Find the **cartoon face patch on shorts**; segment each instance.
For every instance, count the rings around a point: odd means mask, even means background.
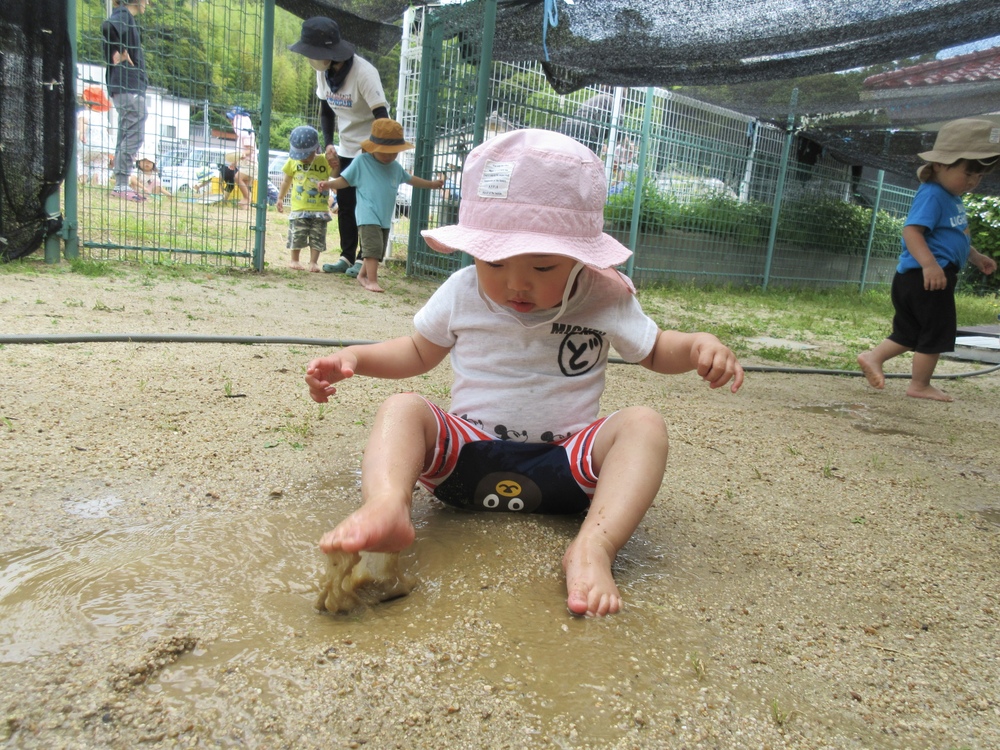
[[[472,497],[472,507],[477,510],[517,512],[534,512],[541,503],[541,492],[537,484],[524,475],[511,472],[495,472],[487,475],[478,484]]]
[[[469,510],[505,512],[564,514],[585,512],[589,506],[589,498],[573,477],[566,451],[562,446],[539,443],[515,443],[497,440],[472,442],[462,446],[455,468],[449,476],[434,489],[434,495],[444,503]]]

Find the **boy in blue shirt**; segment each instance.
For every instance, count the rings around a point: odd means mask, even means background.
[[[957,327],[957,318],[954,293],[959,271],[968,261],[988,276],[997,269],[997,262],[971,246],[966,214],[961,196],[977,187],[983,174],[990,172],[1000,160],[1000,126],[984,119],[960,119],[945,124],[938,133],[933,150],[918,154],[926,162],[916,173],[921,183],[907,217],[902,234],[903,249],[892,284],[891,295],[894,312],[891,335],[873,349],[858,355],[857,360],[869,384],[880,391],[885,385],[884,362],[907,351],[914,351],[909,388],[905,393],[911,397],[950,402],[954,399],[930,383],[941,353],[954,350]]]
[[[396,160],[398,153],[415,147],[404,139],[402,126],[396,121],[384,118],[373,121],[370,138],[362,142],[361,147],[364,153],[352,161],[340,176],[320,184],[320,189],[357,187],[357,205],[355,210],[359,234],[361,260],[345,272],[351,276],[356,276],[362,287],[371,292],[383,292],[377,278],[379,264],[384,257],[388,245],[390,229],[394,213],[398,186],[403,183],[422,189],[441,189],[444,180],[427,180],[410,175]]]

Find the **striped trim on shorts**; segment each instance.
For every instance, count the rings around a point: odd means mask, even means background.
[[[478,441],[499,441],[497,437],[490,435],[461,418],[446,412],[422,396],[437,420],[438,432],[430,467],[417,479],[424,488],[433,493],[436,487],[447,479],[455,469],[462,447],[468,443]],[[551,443],[565,449],[573,478],[579,487],[589,498],[593,497],[598,478],[594,470],[592,452],[596,436],[607,417],[602,417],[570,437]]]

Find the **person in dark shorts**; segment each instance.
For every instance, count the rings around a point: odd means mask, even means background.
[[[927,163],[918,168],[917,176],[921,183],[907,217],[902,234],[903,248],[891,288],[894,314],[890,336],[873,349],[859,354],[857,360],[870,386],[883,390],[885,383],[883,366],[886,361],[905,352],[914,351],[908,396],[939,401],[953,401],[952,397],[930,383],[941,353],[955,350],[957,320],[954,294],[959,271],[968,261],[987,276],[997,270],[996,261],[972,248],[962,195],[975,189],[984,174],[990,172],[1000,160],[1000,126],[988,120],[968,118],[948,122],[938,131],[933,150],[918,154]]]
[[[563,558],[569,612],[600,617],[621,610],[621,596],[612,575],[612,562],[639,524],[661,488],[668,449],[664,417],[646,405],[632,406],[599,418],[609,351],[661,374],[695,371],[714,388],[740,389],[744,372],[732,352],[711,334],[664,331],[642,311],[629,278],[615,270],[632,252],[602,230],[607,187],[602,159],[569,136],[531,128],[492,137],[469,154],[464,171],[464,189],[458,224],[423,231],[424,240],[437,252],[468,252],[476,263],[451,274],[415,316],[413,335],[373,344],[353,345],[308,364],[305,379],[312,399],[324,404],[344,379],[358,375],[390,379],[414,377],[430,371],[449,356],[454,375],[447,412],[416,393],[393,394],[380,406],[362,462],[361,507],[320,538],[323,553],[399,552],[414,542],[415,530],[410,515],[413,488],[418,482],[450,506],[488,512],[587,514]]]

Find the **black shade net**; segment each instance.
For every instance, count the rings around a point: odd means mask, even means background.
[[[510,61],[541,60],[551,87],[563,94],[591,85],[681,87],[686,95],[786,127],[792,114],[797,132],[847,164],[884,169],[911,181],[920,161],[915,154],[932,146],[935,126],[942,121],[1000,111],[1000,73],[970,85],[926,85],[908,89],[904,98],[884,99],[867,86],[862,68],[879,65],[896,68],[898,61],[932,55],[939,50],[1000,35],[1000,3],[995,0],[855,0],[577,0],[498,0],[494,59]],[[392,36],[391,26],[410,3],[399,0],[383,0],[369,3],[346,0],[279,0],[279,5],[298,15],[328,14],[342,22],[346,37],[368,49],[381,49]],[[978,191],[1000,195],[1000,176],[989,175]],[[445,6],[431,12],[462,13],[456,6]],[[362,22],[352,36],[347,30],[352,18]],[[798,89],[794,107],[791,92]],[[479,25],[469,31],[482,34]]]
[[[49,217],[45,209],[46,199],[58,192],[65,175],[74,132],[75,105],[70,41],[68,35],[65,0],[34,0],[30,2],[3,1],[0,17],[0,177],[0,259],[5,261],[23,257],[37,248],[46,234],[61,228],[60,216]]]

